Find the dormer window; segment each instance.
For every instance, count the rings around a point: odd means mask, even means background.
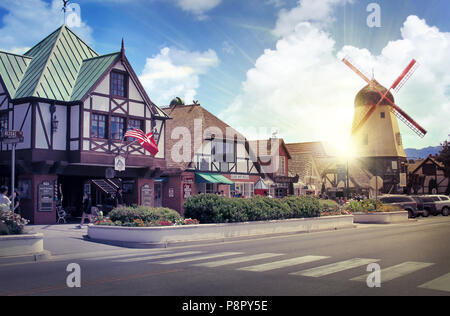
[[[125,98],[126,96],[127,98],[127,86],[126,81],[127,77],[125,73],[117,71],[112,71],[111,74],[111,95]]]

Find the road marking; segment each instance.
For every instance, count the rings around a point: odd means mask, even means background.
[[[315,261],[325,259],[330,257],[324,256],[304,256],[302,257],[298,257],[285,260],[277,261],[264,264],[250,266],[238,269],[239,270],[258,272],[262,272],[292,266]]]
[[[221,260],[209,262],[194,264],[194,266],[208,267],[213,268],[211,267],[216,267],[233,264],[238,263],[246,262],[256,260],[270,258],[277,256],[281,256],[283,254],[269,253],[264,253],[255,255],[248,256]]]
[[[186,252],[172,253],[166,254],[156,255],[141,257],[117,260],[113,260],[113,262],[120,262],[125,263],[130,262],[147,261],[155,259],[170,258],[174,257],[190,255],[202,253],[201,251],[190,251]]]
[[[434,263],[416,262],[405,262],[400,264],[386,268],[381,269],[381,283],[387,282],[414,272],[421,269],[431,266]],[[350,279],[352,281],[359,281],[366,282],[369,274],[366,274]]]
[[[166,261],[161,261],[155,262],[153,263],[162,264],[174,264],[188,262],[200,260],[216,258],[228,256],[243,254],[240,252],[222,252],[224,253],[219,253],[207,255],[190,257],[186,258],[177,259]]]
[[[450,273],[449,273],[442,276],[419,286],[419,288],[431,289],[434,290],[450,292]]]
[[[156,252],[148,252],[144,253],[132,253],[128,254],[118,255],[112,256],[114,255],[97,257],[84,258],[83,260],[93,261],[98,260],[116,259],[129,257],[138,256],[147,256],[153,254],[151,253],[155,253],[156,255]],[[157,253],[157,254],[161,254],[168,253],[168,251],[161,251]]]
[[[352,258],[352,259],[334,263],[305,270],[289,274],[293,275],[298,275],[312,277],[319,277],[350,269],[366,265],[379,261],[379,259]]]

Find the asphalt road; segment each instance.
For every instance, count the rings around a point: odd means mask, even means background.
[[[101,251],[71,253],[67,252],[43,262],[0,265],[0,295],[91,295],[210,296],[267,296],[342,295],[450,295],[450,217],[439,216],[420,219],[411,223],[392,225],[359,225],[354,229],[280,236],[212,244],[158,249],[127,249],[109,246]],[[369,287],[367,283],[367,268],[370,263],[377,263],[381,269],[380,287]],[[71,262],[80,266],[80,287],[67,287],[67,279],[74,281],[71,274],[74,270],[67,271],[67,267]],[[85,241],[79,241],[88,249],[92,243]],[[61,239],[59,247],[64,247],[65,240]],[[372,276],[370,281],[378,281]]]

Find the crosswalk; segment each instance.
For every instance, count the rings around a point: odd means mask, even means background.
[[[193,251],[180,251],[160,250],[162,251],[144,252],[86,258],[82,260],[109,260],[120,263],[143,263],[164,265],[185,264],[195,267],[210,268],[227,268],[252,273],[264,273],[284,269],[297,271],[286,273],[295,277],[320,278],[338,274],[345,271],[360,271],[357,275],[347,280],[353,282],[366,282],[370,272],[360,274],[361,268],[377,262],[381,267],[380,275],[382,284],[419,272],[434,265],[434,263],[409,261],[390,266],[382,266],[382,259],[370,258],[351,258],[344,260],[334,260],[331,256],[309,255],[289,258],[289,254],[277,253],[256,253],[248,254],[241,252],[210,252],[197,250]],[[444,275],[417,286],[419,288],[428,289],[450,293],[450,273]]]

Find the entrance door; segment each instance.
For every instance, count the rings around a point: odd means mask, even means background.
[[[154,191],[155,189],[154,196],[154,206],[157,207],[162,207],[162,183],[155,183],[154,186]]]

